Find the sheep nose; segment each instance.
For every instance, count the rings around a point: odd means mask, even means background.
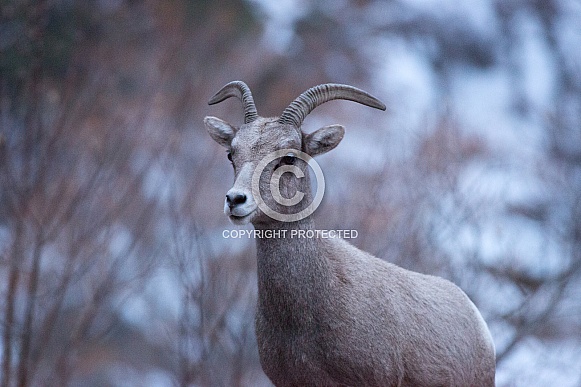
[[[240,204],[242,204],[246,202],[247,198],[245,194],[239,193],[228,193],[226,196],[226,201],[230,209]]]

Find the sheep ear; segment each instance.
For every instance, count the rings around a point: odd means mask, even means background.
[[[304,147],[306,153],[313,157],[317,155],[323,154],[335,148],[343,138],[344,134],[344,127],[340,125],[331,125],[329,126],[325,126],[310,134],[305,135],[304,140]]]
[[[229,148],[234,137],[236,133],[237,129],[228,123],[218,118],[210,116],[206,116],[204,120],[205,125],[208,132],[211,137],[219,144],[227,148]]]

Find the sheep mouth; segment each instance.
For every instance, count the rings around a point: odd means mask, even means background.
[[[248,213],[244,215],[239,215],[229,214],[228,217],[231,222],[235,224],[241,225],[242,224],[246,224],[250,222],[255,213],[255,210],[253,210]]]

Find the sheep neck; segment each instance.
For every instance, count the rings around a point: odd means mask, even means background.
[[[259,310],[265,319],[275,324],[280,324],[287,329],[300,328],[317,317],[317,310],[320,314],[321,304],[330,298],[330,269],[328,260],[320,252],[322,242],[319,238],[297,237],[297,233],[302,231],[315,230],[313,220],[309,217],[298,222],[270,224],[266,226],[255,225],[255,229],[269,229],[273,231],[280,231],[277,237],[265,238],[257,238],[257,263],[259,302]]]

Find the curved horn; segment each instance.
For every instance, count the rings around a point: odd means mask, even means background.
[[[257,119],[258,116],[255,104],[249,87],[243,81],[232,81],[227,84],[214,95],[208,102],[209,105],[219,103],[230,97],[236,97],[242,101],[244,110],[244,123],[246,124],[252,122]]]
[[[318,106],[331,100],[338,99],[350,100],[371,107],[382,110],[386,110],[386,106],[379,100],[368,93],[362,90],[352,86],[340,84],[323,84],[311,88],[304,92],[291,103],[283,112],[278,121],[285,124],[293,124],[298,129],[307,115]]]

